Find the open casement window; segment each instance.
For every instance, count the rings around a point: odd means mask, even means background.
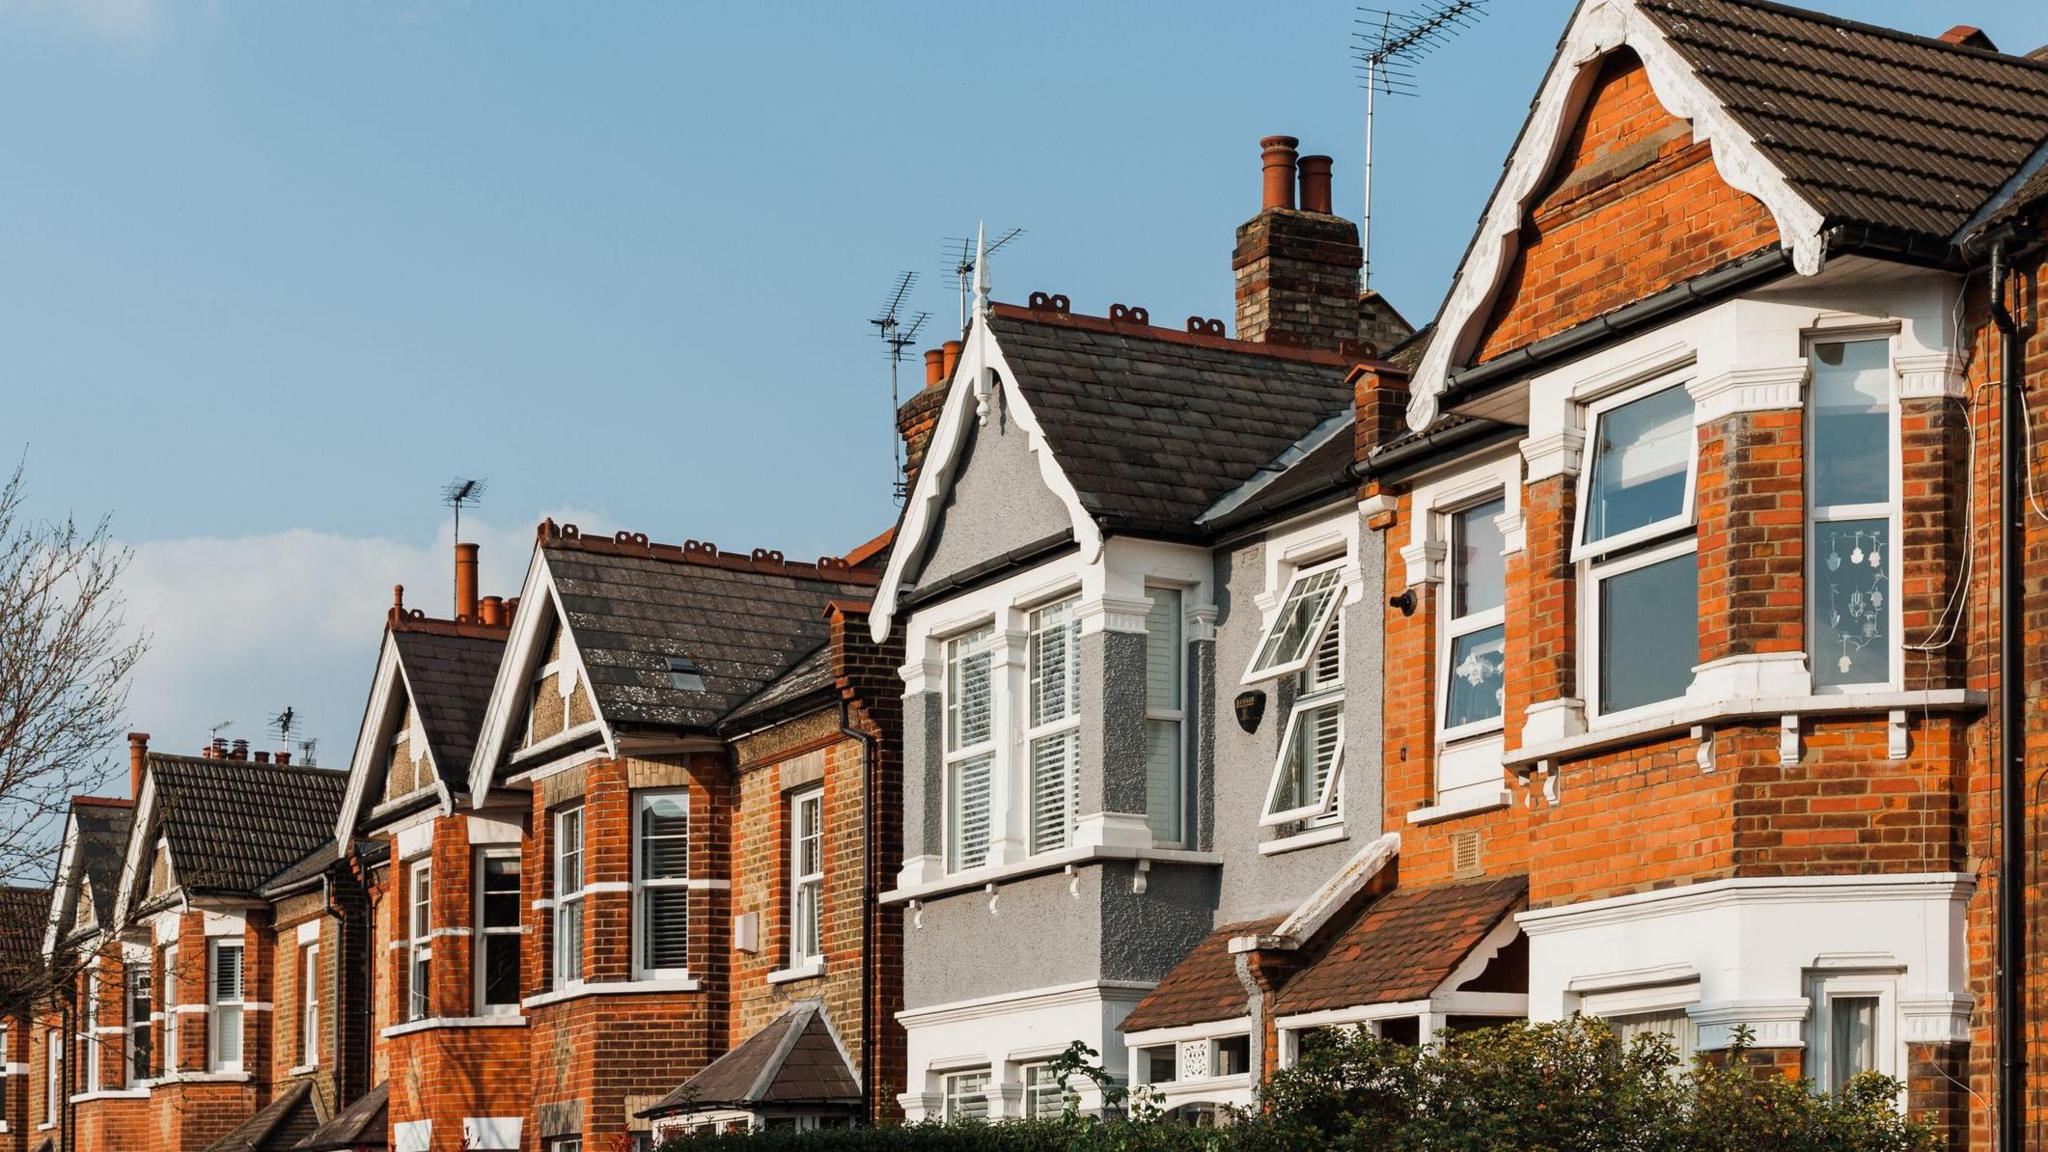
[[[946,645],[945,729],[946,863],[949,871],[969,870],[986,862],[992,836],[991,787],[995,747],[992,654],[993,628],[986,626],[950,640]]]
[[[824,794],[822,789],[811,789],[792,795],[789,802],[791,900],[790,919],[791,928],[789,964],[790,969],[805,968],[822,961],[822,924],[824,879],[823,810]]]
[[[1696,545],[1692,529],[1696,438],[1691,397],[1683,383],[1658,381],[1600,402],[1590,408],[1591,431],[1586,441],[1575,556],[1584,566],[1581,582],[1587,675],[1592,713],[1604,718],[1656,708],[1685,695],[1698,661],[1698,591]]]
[[[1182,768],[1185,712],[1183,617],[1183,594],[1179,589],[1152,587],[1147,589],[1151,602],[1146,621],[1146,680],[1147,702],[1145,738],[1146,812],[1154,840],[1165,845],[1184,842],[1183,816],[1184,780]]]
[[[1312,657],[1316,647],[1343,600],[1340,561],[1296,571],[1290,581],[1279,610],[1263,636],[1244,678],[1245,684],[1300,672]]]
[[[125,1010],[124,1028],[127,1045],[125,1067],[127,1085],[135,1086],[151,1077],[154,1067],[152,1010],[154,999],[152,973],[148,959],[129,963],[125,970],[124,1004]]]
[[[1338,805],[1344,721],[1342,620],[1334,619],[1318,641],[1307,665],[1297,674],[1296,697],[1282,737],[1281,750],[1269,788],[1261,823],[1264,827],[1324,823],[1342,818]]]
[[[297,1039],[297,1063],[300,1067],[319,1064],[320,1004],[319,947],[317,943],[308,943],[299,948],[299,983],[300,1015]]]
[[[989,1070],[983,1069],[946,1075],[943,1081],[943,1119],[948,1123],[972,1119],[985,1119],[988,1115],[987,1089],[990,1078]]]
[[[687,974],[689,935],[689,796],[686,790],[637,794],[635,801],[635,929],[638,939],[638,969],[642,978],[682,977]]]
[[[1026,733],[1030,800],[1030,850],[1033,854],[1064,848],[1070,843],[1079,812],[1078,764],[1080,743],[1079,672],[1080,623],[1075,611],[1078,600],[1068,599],[1031,612],[1027,661],[1029,713]]]
[[[243,1043],[244,947],[240,941],[216,940],[210,944],[209,978],[209,1062],[212,1071],[242,1071]]]
[[[431,865],[429,861],[418,861],[411,866],[409,874],[408,919],[408,1020],[426,1019],[430,1014],[430,1000],[432,947],[431,922]]]
[[[1505,678],[1504,608],[1505,596],[1505,540],[1496,519],[1505,512],[1505,497],[1497,495],[1446,515],[1449,561],[1441,659],[1443,684],[1439,736],[1446,740],[1498,730],[1502,720]]]
[[[1891,577],[1896,559],[1896,506],[1895,427],[1889,344],[1884,338],[1814,344],[1811,351],[1811,377],[1808,562],[1812,678],[1816,689],[1891,686],[1895,678],[1898,600]]]
[[[555,894],[552,967],[553,987],[560,989],[580,984],[583,978],[583,917],[585,892],[584,845],[584,810],[577,807],[558,812],[555,819],[554,886]]]
[[[476,981],[479,1015],[517,1015],[520,1001],[520,967],[522,950],[521,865],[519,853],[516,849],[486,849],[477,859],[477,921],[479,937]]]
[[[179,1071],[181,1056],[179,1042],[181,1017],[179,997],[180,990],[179,947],[175,944],[165,946],[161,953],[164,992],[164,1053],[161,1065],[166,1072]]]

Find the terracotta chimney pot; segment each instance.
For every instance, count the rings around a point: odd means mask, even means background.
[[[266,764],[270,763],[270,753],[267,751],[259,751],[254,752],[254,761],[258,764]]]
[[[939,386],[945,382],[944,351],[935,348],[927,350],[923,353],[925,370],[925,387],[929,389]]]
[[[291,754],[286,751],[280,751],[276,754],[275,761],[278,765],[289,765]]]
[[[230,758],[237,761],[244,761],[248,759],[249,751],[249,745],[247,739],[235,739],[233,743]]]
[[[496,596],[482,597],[479,603],[480,622],[486,626],[502,627],[504,623],[503,600]]]
[[[961,340],[945,341],[942,345],[942,378],[949,381],[955,374],[960,356],[965,344]]]
[[[1295,175],[1298,140],[1292,136],[1275,136],[1264,137],[1260,142],[1263,156],[1263,186],[1262,209],[1293,209],[1295,205]]]
[[[150,735],[145,732],[129,732],[128,736],[131,765],[131,789],[130,798],[139,800],[142,785],[145,773]]]
[[[478,544],[458,542],[455,546],[455,612],[457,620],[475,620],[478,608]]]
[[[1302,156],[1298,163],[1300,182],[1300,207],[1302,211],[1327,215],[1332,214],[1332,158],[1326,155]]]

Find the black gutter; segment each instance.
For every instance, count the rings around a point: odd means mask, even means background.
[[[1429,432],[1374,453],[1348,466],[1345,472],[1355,481],[1397,479],[1425,467],[1442,462],[1435,457],[1467,451],[1477,451],[1516,439],[1526,434],[1526,427],[1481,419],[1474,419]]]
[[[1076,544],[1070,528],[1013,549],[932,584],[915,587],[899,599],[895,612],[900,615],[932,601],[991,582],[1012,568],[1030,564]]]
[[[1591,352],[1602,346],[1788,275],[1794,271],[1792,252],[1775,247],[1741,259],[1473,367],[1448,375],[1439,408],[1446,410],[1546,366]]]
[[[2026,417],[2020,379],[2018,327],[2008,306],[2008,240],[2001,236],[1991,247],[1990,313],[2000,335],[2001,405],[2000,409],[1999,624],[1999,750],[2000,823],[1997,955],[1997,1145],[2001,1152],[2019,1152],[2027,1076],[2023,1031],[2021,972],[2025,955],[2025,890],[2021,878],[2024,855],[2024,673],[2021,648],[2023,573],[2021,569],[2028,460],[2022,459],[2020,430]]]

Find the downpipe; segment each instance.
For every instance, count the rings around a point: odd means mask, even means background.
[[[1999,564],[1999,772],[2000,824],[1997,955],[1997,1001],[1998,1095],[1996,1143],[2001,1152],[2021,1152],[2027,1072],[2024,1039],[2023,973],[2026,941],[2024,876],[2025,673],[2022,650],[2023,589],[2022,556],[2027,475],[2021,432],[2025,416],[2019,365],[2019,331],[2008,302],[2009,276],[2007,240],[1999,239],[1992,248],[1990,267],[1990,312],[2000,335],[2000,494],[1998,534]]]

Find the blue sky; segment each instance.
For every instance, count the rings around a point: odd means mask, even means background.
[[[292,703],[313,720],[328,763],[344,760],[368,689],[382,608],[395,581],[444,612],[447,527],[435,490],[458,473],[491,480],[477,525],[491,590],[511,591],[539,516],[804,556],[845,550],[891,521],[888,372],[867,320],[895,271],[917,270],[934,340],[958,319],[940,245],[984,220],[1029,231],[992,264],[998,298],[1062,291],[1084,312],[1142,303],[1158,318],[1230,314],[1232,228],[1257,208],[1257,138],[1282,131],[1335,156],[1339,210],[1357,212],[1363,107],[1347,58],[1355,11],[1346,3],[1014,4],[171,4],[145,0],[0,0],[0,447],[26,450],[39,509],[113,514],[117,533],[138,547],[129,615],[159,640],[136,685],[134,723],[185,749],[223,719],[254,739],[265,715]],[[1486,22],[1422,66],[1421,97],[1386,102],[1377,152],[1375,286],[1418,322],[1433,312],[1570,9],[1566,0],[1496,0]],[[1967,11],[1921,2],[1836,0],[1823,8],[1930,34],[1966,18],[2013,50],[2048,42],[2048,7],[1978,0]]]

